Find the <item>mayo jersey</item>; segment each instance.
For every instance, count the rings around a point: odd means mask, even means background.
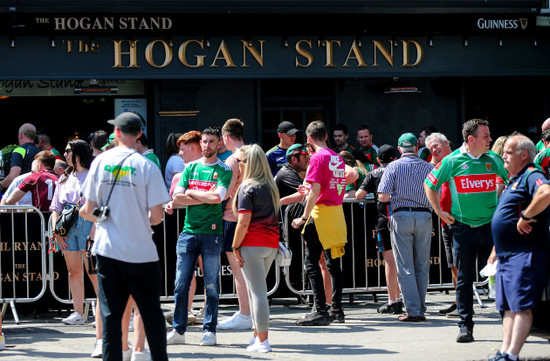
[[[449,182],[452,200],[451,215],[460,222],[472,226],[480,226],[490,222],[498,204],[497,185],[498,176],[504,181],[508,181],[508,173],[505,169],[501,158],[495,153],[490,151],[476,158],[468,154],[463,146],[447,156],[435,167],[425,180],[425,182],[431,190],[437,191],[445,182]]]
[[[218,188],[228,188],[232,177],[232,172],[231,168],[220,160],[215,163],[207,165],[201,162],[191,163],[186,166],[179,181],[178,186],[188,189],[206,192]],[[183,232],[197,234],[217,234],[221,235],[223,232],[222,219],[223,213],[222,204],[205,204],[191,205],[187,207],[184,225]]]

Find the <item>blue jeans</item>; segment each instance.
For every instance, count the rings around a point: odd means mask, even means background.
[[[122,361],[122,342],[121,321],[129,296],[132,295],[140,311],[153,361],[161,361],[168,360],[166,349],[166,330],[164,317],[160,305],[161,283],[161,270],[159,262],[139,263],[129,263],[97,255],[97,261],[100,310],[103,324],[103,360],[114,361]]]
[[[220,255],[223,244],[223,239],[222,235],[199,234],[186,233],[182,232],[179,237],[176,248],[177,256],[175,287],[174,295],[175,297],[175,308],[173,322],[174,329],[180,334],[185,333],[187,325],[188,314],[189,289],[199,255],[201,254],[204,271],[204,282],[206,293],[206,306],[203,327],[204,331],[216,332],[219,298]]]
[[[426,310],[425,301],[428,284],[428,277],[430,265],[430,250],[432,226],[432,217],[430,212],[411,212],[403,211],[392,214],[390,225],[392,244],[392,248],[394,253],[398,274],[398,281],[400,286],[407,312],[411,316],[424,316]]]
[[[458,275],[456,291],[457,301],[457,308],[460,319],[458,325],[461,330],[467,329],[473,331],[474,323],[472,319],[473,313],[473,283],[476,279],[476,259],[479,259],[481,269],[486,263],[493,246],[493,240],[491,230],[491,223],[486,224],[478,227],[472,227],[456,221],[452,226],[453,234],[453,244],[458,270]]]

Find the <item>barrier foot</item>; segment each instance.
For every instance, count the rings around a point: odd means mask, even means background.
[[[486,308],[487,306],[483,303],[481,299],[478,291],[475,285],[473,285],[473,290],[479,305],[480,305],[481,308]]]
[[[87,322],[89,314],[90,308],[90,303],[86,302],[84,308],[84,315],[83,315],[85,322]]]
[[[12,313],[15,322],[18,326],[20,324],[20,320],[15,306],[15,302],[12,300],[9,302]]]

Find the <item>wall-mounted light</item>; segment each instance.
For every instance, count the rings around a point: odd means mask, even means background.
[[[247,41],[249,47],[252,47],[253,45],[252,40],[249,38]]]
[[[56,46],[55,40],[52,36],[51,40],[50,45],[51,48],[55,48]]]
[[[289,45],[288,39],[289,38],[285,37],[283,39],[283,47],[287,48]]]
[[[428,37],[428,43],[429,47],[433,47],[434,45],[433,39],[430,35],[430,37]]]
[[[318,41],[320,45],[320,46],[325,47],[326,45],[325,38],[324,36],[320,36],[319,39],[319,41]]]
[[[355,40],[358,47],[362,47],[363,43],[362,45],[361,37],[360,36],[356,37],[356,40]]]
[[[498,45],[501,47],[503,47],[503,42],[501,38],[499,38],[498,41]]]
[[[10,46],[11,48],[15,48],[16,47],[15,38],[16,37],[11,37],[10,40]]]
[[[172,38],[169,38],[168,43],[170,47],[173,47],[174,45]]]
[[[463,43],[465,47],[468,47],[469,45],[468,38],[466,37],[464,37],[464,41]]]
[[[208,37],[205,37],[205,46],[208,48],[212,47],[211,46],[211,44]]]
[[[95,38],[91,38],[91,45],[90,43],[91,47],[96,47],[97,45],[95,41]]]
[[[392,44],[396,47],[398,46],[397,42],[397,38],[394,36],[392,36],[391,39]]]
[[[536,38],[533,43],[533,46],[536,47],[538,46],[538,42]]]

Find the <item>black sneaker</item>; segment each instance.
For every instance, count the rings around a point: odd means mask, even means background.
[[[376,309],[378,313],[390,314],[394,314],[397,309],[397,303],[392,304],[386,303],[385,303]]]
[[[471,331],[466,329],[463,329],[462,331],[461,329],[456,339],[456,342],[461,343],[467,343],[475,341]]]
[[[301,319],[296,321],[296,325],[301,326],[317,326],[326,325],[330,324],[329,315],[327,311],[317,311],[306,315]]]
[[[339,323],[345,323],[345,315],[342,309],[340,309],[336,311],[330,310],[328,313],[329,320],[330,322]]]
[[[438,312],[443,315],[450,313],[456,310],[457,309],[457,305],[453,303],[450,307],[443,309],[439,310]]]

